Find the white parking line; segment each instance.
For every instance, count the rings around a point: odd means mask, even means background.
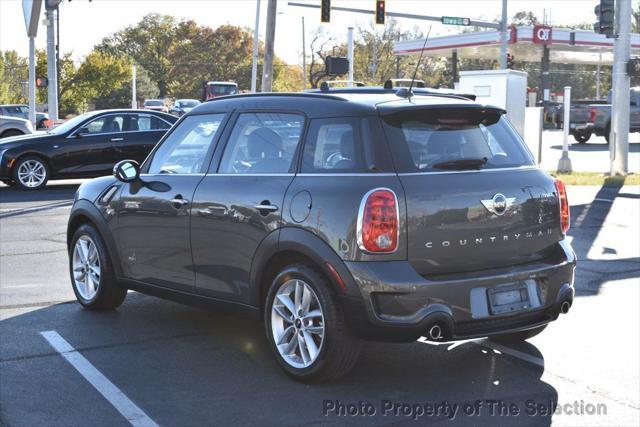
[[[61,336],[55,331],[44,331],[40,333],[59,354],[63,357],[119,412],[135,427],[156,427],[159,425],[151,419],[147,414],[134,403],[119,389],[111,382]]]
[[[484,339],[485,340],[473,341],[475,344],[496,350],[500,352],[525,361],[539,366],[544,368],[544,360],[542,359],[528,354],[494,342]]]

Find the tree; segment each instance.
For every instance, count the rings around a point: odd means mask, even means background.
[[[23,103],[27,102],[27,97],[23,95],[22,82],[28,81],[28,63],[27,59],[19,56],[16,51],[0,51],[0,103]]]
[[[100,52],[116,56],[123,54],[127,55],[147,70],[151,79],[157,84],[160,97],[166,97],[169,84],[168,77],[172,65],[170,55],[171,51],[178,42],[176,35],[176,22],[173,17],[165,15],[149,14],[142,19],[138,24],[126,28],[105,39],[95,48]]]

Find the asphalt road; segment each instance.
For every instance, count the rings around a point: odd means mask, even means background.
[[[46,190],[27,194],[0,187],[0,426],[85,426],[152,425],[175,426],[240,425],[423,424],[427,422],[442,425],[640,425],[639,369],[640,351],[640,187],[569,187],[569,198],[572,205],[572,240],[580,261],[576,277],[578,294],[571,312],[548,327],[544,333],[523,345],[500,348],[481,340],[435,345],[419,341],[411,344],[367,343],[358,365],[350,375],[335,383],[311,386],[292,382],[276,366],[265,340],[262,325],[255,320],[197,309],[130,292],[124,305],[113,313],[91,313],[75,303],[68,276],[65,230],[69,204],[77,185],[56,183]],[[40,332],[47,332],[71,345],[60,355]],[[549,415],[549,405],[560,404],[555,414]],[[118,402],[113,406],[104,395]]]

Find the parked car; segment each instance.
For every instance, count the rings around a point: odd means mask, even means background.
[[[237,83],[229,81],[212,81],[204,83],[203,94],[203,101],[207,101],[223,96],[234,95],[238,93],[238,87]]]
[[[589,119],[590,129],[598,136],[604,136],[608,144],[609,141],[611,128],[611,112],[612,92],[610,91],[607,99],[609,104],[593,104],[589,106],[590,117]],[[630,124],[629,133],[635,133],[640,132],[640,87],[633,87],[630,92],[630,109],[629,124]]]
[[[601,103],[599,104],[606,103],[606,101],[590,100],[578,100],[571,103],[570,114],[570,125],[569,132],[577,142],[582,144],[587,142],[590,138],[592,134],[592,127],[589,122],[590,116],[590,110],[593,104]],[[563,127],[564,117],[564,105],[559,105],[557,112],[557,122],[560,127]]]
[[[266,336],[278,364],[293,378],[304,381],[322,381],[345,374],[356,363],[363,339],[410,342],[421,336],[436,342],[487,336],[499,342],[518,342],[539,334],[550,323],[571,308],[576,257],[566,237],[569,226],[569,209],[564,185],[539,168],[500,108],[485,106],[456,95],[435,94],[407,96],[407,91],[374,91],[351,88],[320,93],[255,94],[227,97],[197,106],[168,133],[141,166],[134,160],[117,163],[113,177],[103,177],[80,185],[69,217],[67,236],[72,287],[80,304],[91,311],[117,308],[131,289],[179,301],[212,305],[229,304],[264,317]]]
[[[200,101],[193,99],[179,99],[174,102],[173,106],[169,109],[169,113],[179,117],[187,113],[200,104]]]
[[[0,141],[0,180],[6,184],[29,190],[43,188],[49,179],[90,178],[110,173],[115,163],[123,159],[134,159],[142,161],[177,119],[171,115],[154,112],[143,112],[139,110],[106,110],[87,113],[76,117],[47,132],[38,133],[31,135],[5,138]]]
[[[27,105],[19,104],[5,104],[0,106],[0,116],[7,116],[18,117],[29,120],[29,108]],[[49,118],[48,114],[40,112],[36,112],[36,129],[43,129],[47,128],[47,122]]]
[[[0,139],[10,137],[18,136],[33,133],[33,129],[32,125],[30,121],[22,118],[5,116],[0,115]]]
[[[144,101],[143,105],[143,109],[148,110],[157,111],[159,112],[168,113],[168,109],[165,104],[164,100],[158,99],[148,99]]]

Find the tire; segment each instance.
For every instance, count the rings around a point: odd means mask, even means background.
[[[326,279],[311,266],[304,264],[295,264],[284,268],[274,279],[267,294],[265,308],[265,324],[267,339],[277,361],[286,374],[297,381],[306,382],[323,382],[335,379],[345,375],[351,370],[357,361],[362,343],[358,338],[354,337],[346,324],[342,308],[337,302]],[[312,316],[300,316],[291,312],[281,298],[288,297],[288,306],[297,308],[301,306],[304,314],[304,303],[296,304],[295,295],[297,291],[303,296],[300,300],[308,299],[306,312]],[[273,336],[277,334],[285,340],[279,349]],[[312,347],[305,343],[309,339],[314,342]],[[287,344],[291,350],[287,352]]]
[[[24,156],[18,160],[12,169],[13,180],[18,188],[25,190],[37,190],[45,187],[50,175],[49,168],[46,161],[40,157],[34,156]],[[33,171],[33,175],[28,174]]]
[[[0,139],[2,138],[16,136],[24,135],[24,133],[18,130],[11,129],[6,131],[0,135]]]
[[[118,285],[106,247],[102,238],[96,229],[88,224],[83,224],[74,233],[69,253],[69,268],[72,287],[78,301],[84,308],[91,310],[112,310],[121,305],[127,294],[127,289]],[[86,248],[86,253],[80,249],[79,242],[85,242],[80,244]],[[95,273],[96,261],[98,274]],[[88,263],[84,262],[88,254]]]
[[[575,140],[579,143],[582,144],[586,143],[590,138],[591,137],[591,133],[589,132],[578,132],[573,135]]]
[[[499,343],[508,344],[512,344],[522,342],[534,337],[541,333],[548,325],[544,325],[532,329],[511,333],[493,335],[488,337],[489,340]]]

